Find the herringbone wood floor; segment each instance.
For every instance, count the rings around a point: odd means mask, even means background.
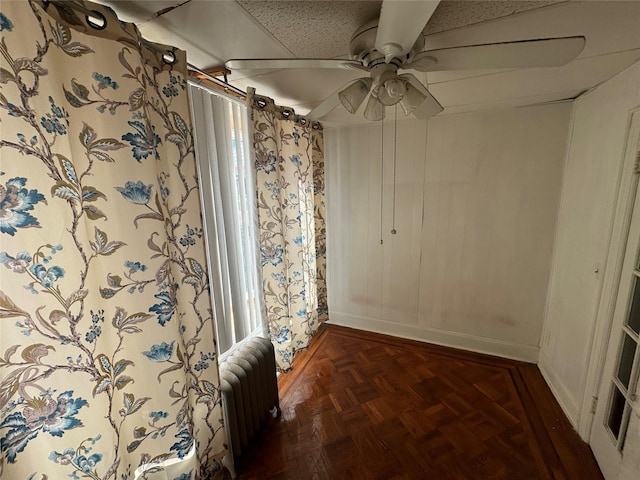
[[[280,376],[281,418],[272,420],[251,450],[247,452],[238,468],[241,480],[270,479],[509,479],[545,479],[590,480],[603,478],[589,448],[572,429],[535,366],[528,364],[334,326],[324,325],[308,350],[297,357],[294,371]]]

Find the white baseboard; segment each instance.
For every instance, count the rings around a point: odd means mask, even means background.
[[[541,350],[539,357],[538,367],[555,398],[574,428],[578,430],[580,410],[578,402],[562,382],[559,376],[554,370],[548,357]]]
[[[454,332],[389,322],[382,320],[339,312],[330,311],[328,323],[378,333],[450,347],[532,363],[538,363],[539,347],[530,345],[519,344]]]

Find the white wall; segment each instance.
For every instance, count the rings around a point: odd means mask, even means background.
[[[430,122],[407,119],[398,123],[396,213],[397,235],[391,235],[393,195],[393,123],[385,124],[383,231],[384,244],[380,246],[380,125],[325,130],[328,219],[328,274],[330,322],[400,336],[531,361],[537,361],[567,139],[571,104],[556,104],[504,111],[433,118]]]
[[[592,355],[597,355],[592,346],[598,318],[606,315],[605,296],[610,295],[611,285],[602,289],[607,270],[607,260],[629,119],[631,109],[640,105],[640,64],[637,64],[575,101],[572,130],[565,169],[546,316],[542,341],[539,366],[565,412],[585,439],[589,430],[584,424],[590,408],[591,392],[586,389],[589,360]]]

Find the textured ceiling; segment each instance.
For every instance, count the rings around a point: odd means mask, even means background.
[[[423,32],[426,35],[471,25],[535,9],[562,2],[568,0],[504,0],[500,1],[492,0],[444,0],[439,5]]]
[[[349,40],[356,29],[365,23],[378,17],[382,2],[378,0],[354,1],[332,0],[237,0],[239,4],[260,24],[267,30],[294,56],[305,58],[333,58],[348,55]],[[424,31],[427,35],[479,23],[562,2],[567,0],[537,0],[533,1],[519,0],[444,0],[439,5]]]
[[[288,1],[261,1],[241,0],[237,2],[257,21],[262,25],[296,57],[330,58],[347,55],[349,50],[349,40],[356,29],[364,23],[379,17],[381,1],[318,1],[310,0]]]
[[[571,99],[607,80],[640,58],[640,0],[527,1],[523,0],[443,0],[425,28],[426,50],[508,41],[581,35],[586,37],[586,45],[579,57],[563,67],[510,69],[442,71],[415,74],[445,108],[440,116],[496,108],[507,108]],[[113,6],[120,18],[136,22],[146,39],[187,50],[189,62],[200,68],[220,67],[226,60],[236,58],[339,57],[347,54],[349,41],[354,31],[362,24],[378,16],[381,0],[328,1],[220,0],[97,0]],[[308,69],[234,70],[228,78],[231,84],[243,90],[253,86],[260,94],[270,96],[279,104],[294,107],[297,112],[304,114],[363,74],[358,70]],[[367,122],[361,114],[352,115],[339,106],[322,119],[325,123],[354,124]]]

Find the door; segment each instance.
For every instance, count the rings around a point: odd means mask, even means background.
[[[635,416],[640,415],[640,403],[636,397],[640,372],[640,196],[638,186],[640,155],[640,113],[636,113],[633,118],[624,162],[627,178],[631,175],[631,182],[623,182],[627,189],[622,195],[627,197],[627,207],[624,214],[627,228],[619,251],[623,257],[603,374],[597,398],[597,404],[590,441],[591,447],[604,475],[607,480],[617,480],[621,478],[621,467],[625,461],[625,456],[639,456],[640,446],[636,435],[628,435],[630,424],[637,429],[637,420]]]

